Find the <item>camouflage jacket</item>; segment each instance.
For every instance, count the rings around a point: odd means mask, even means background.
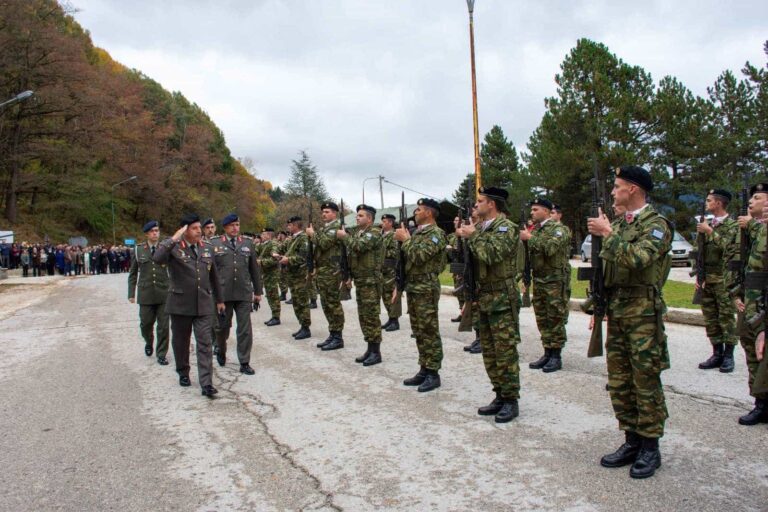
[[[340,221],[335,220],[325,225],[322,229],[316,230],[313,239],[315,246],[314,256],[315,258],[315,266],[319,271],[328,270],[338,271],[340,264],[342,241],[336,237],[336,233],[341,227]]]
[[[502,215],[495,219],[484,229],[477,229],[467,240],[474,259],[475,271],[475,276],[478,286],[480,310],[485,312],[496,311],[502,311],[512,309],[516,312],[519,305],[519,293],[517,289],[517,253],[519,245],[519,231],[516,224]]]
[[[307,258],[309,249],[308,242],[308,237],[303,230],[287,239],[284,246],[284,256],[288,258],[287,269],[288,274],[295,277],[307,274]]]
[[[381,261],[382,238],[379,228],[372,226],[362,229],[357,229],[354,234],[349,235],[345,239],[345,243],[347,247],[351,274],[354,280],[359,283],[366,281],[375,281],[380,279],[381,275],[380,265]]]
[[[734,279],[733,273],[727,270],[728,262],[734,258],[739,250],[739,230],[738,223],[733,219],[728,216],[725,220],[713,228],[713,233],[709,235],[705,235],[704,252],[704,264],[706,275],[706,283],[714,284],[724,282],[728,285],[732,284]]]
[[[568,258],[571,243],[570,236],[570,231],[559,222],[554,220],[549,220],[533,231],[532,236],[528,243],[533,280],[542,283],[562,281],[565,272],[568,265]]]
[[[281,252],[279,244],[276,240],[270,240],[260,244],[257,249],[258,261],[264,274],[271,274],[277,272],[279,269],[279,262],[273,258],[272,254]]]
[[[750,248],[747,261],[746,273],[764,270],[763,259],[763,254],[766,249],[766,235],[768,229],[764,223],[758,222],[753,219],[747,224],[747,230],[750,242]],[[760,298],[761,294],[761,290],[755,289],[747,289],[745,292],[745,302],[746,307],[745,318],[751,318],[757,311],[757,302]]]
[[[655,316],[665,309],[661,292],[665,268],[665,261],[671,248],[672,231],[668,221],[649,205],[629,224],[623,217],[612,223],[613,232],[603,240],[603,246],[600,256],[605,263],[605,284],[608,291],[609,303],[609,317],[624,318],[642,316]]]
[[[405,257],[406,277],[406,292],[421,293],[428,293],[440,288],[439,275],[445,267],[446,262],[445,258],[446,236],[443,230],[435,224],[421,226],[414,231],[410,238],[403,242],[402,249]]]
[[[397,241],[394,238],[394,230],[386,233],[382,233],[381,237],[382,241],[382,255],[383,259],[382,270],[382,274],[394,275],[396,271],[397,262],[399,258],[399,253]]]

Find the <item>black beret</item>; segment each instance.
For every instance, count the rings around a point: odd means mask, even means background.
[[[274,233],[275,230],[274,229],[270,227],[267,227],[263,229],[263,233],[265,232],[269,232]]]
[[[339,208],[337,204],[329,201],[330,202],[326,202],[321,205],[321,210],[326,209],[330,209],[339,212]]]
[[[361,210],[363,210],[369,213],[373,216],[375,216],[377,210],[373,207],[368,205],[362,204],[361,204],[356,207],[356,212],[358,212]]]
[[[750,189],[750,196],[754,195],[756,193],[768,193],[768,183],[760,183],[753,185]]]
[[[381,220],[389,219],[390,220],[394,222],[396,219],[396,217],[392,214],[384,214],[381,216]]]
[[[498,199],[502,201],[507,201],[509,195],[507,191],[504,189],[496,187],[481,187],[478,191],[479,194],[489,197],[493,199]]]
[[[417,205],[430,207],[439,211],[440,207],[440,204],[436,200],[429,198],[422,198],[417,201]]]
[[[152,229],[159,226],[159,222],[155,220],[151,220],[144,225],[142,229],[143,232],[146,233]]]
[[[299,216],[291,216],[287,221],[287,223],[291,223],[300,222],[302,221],[302,218]]]
[[[531,206],[537,205],[548,209],[551,210],[553,209],[553,203],[549,200],[545,198],[541,197],[537,197],[532,201],[530,203]]]
[[[188,225],[186,226],[188,226],[195,223],[200,222],[200,217],[196,214],[191,213],[187,213],[182,216],[180,222],[180,226]]]
[[[616,177],[639,186],[648,192],[653,191],[653,182],[650,173],[644,168],[637,166],[624,166],[616,169]]]
[[[202,227],[206,227],[205,226],[214,224],[214,220],[211,218],[209,218],[202,222]]]
[[[231,223],[239,221],[239,217],[236,214],[232,213],[227,215],[222,219],[221,224],[223,226],[225,226]]]
[[[725,199],[729,202],[732,200],[732,194],[729,192],[723,189],[712,189],[707,193],[710,195],[718,196]]]
[[[558,213],[562,213],[562,209],[559,204],[553,203],[552,204],[552,210],[558,212]]]

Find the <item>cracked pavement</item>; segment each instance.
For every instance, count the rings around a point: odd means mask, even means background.
[[[503,426],[474,413],[492,398],[480,357],[461,351],[472,335],[455,331],[456,299],[441,297],[441,325],[445,350],[442,388],[422,395],[400,383],[418,369],[407,318],[401,319],[401,331],[384,335],[383,364],[364,369],[352,360],[364,350],[353,301],[346,302],[345,349],[322,353],[314,345],[328,333],[321,309],[313,310],[312,339],[296,342],[289,335],[298,328],[290,306],[283,306],[282,325],[267,329],[268,307],[254,314],[253,376],[240,375],[232,339],[226,367],[215,366],[214,383],[220,391],[216,401],[201,397],[192,362],[193,388],[179,388],[173,366],[161,367],[143,354],[137,307],[126,302],[126,274],[57,280],[44,286],[17,286],[0,292],[0,379],[3,385],[0,456],[0,510],[448,510],[766,510],[768,503],[768,426],[738,427],[735,419],[750,408],[743,353],[737,348],[737,371],[728,375],[695,368],[710,352],[702,328],[667,324],[673,368],[663,374],[670,416],[662,446],[663,464],[654,479],[631,481],[627,468],[610,470],[598,466],[599,457],[621,443],[605,387],[605,359],[586,359],[588,317],[571,311],[563,371],[548,375],[526,368],[541,352],[531,309],[522,311],[520,418]]]

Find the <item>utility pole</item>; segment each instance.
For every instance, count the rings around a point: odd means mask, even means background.
[[[381,209],[384,209],[383,187],[383,183],[384,177],[381,175],[378,176],[379,181],[380,195],[381,205]]]

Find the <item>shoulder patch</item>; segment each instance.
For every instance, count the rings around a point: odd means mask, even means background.
[[[655,229],[651,232],[651,236],[656,239],[661,240],[663,239],[664,234],[661,230]]]
[[[431,239],[434,242],[432,243],[438,244],[439,242],[439,240],[437,236],[432,236]]]
[[[556,230],[558,231],[555,231],[554,235],[557,237],[562,237],[563,234],[561,230]]]
[[[506,232],[508,231],[508,227],[506,226],[501,226],[498,228],[498,232]]]

